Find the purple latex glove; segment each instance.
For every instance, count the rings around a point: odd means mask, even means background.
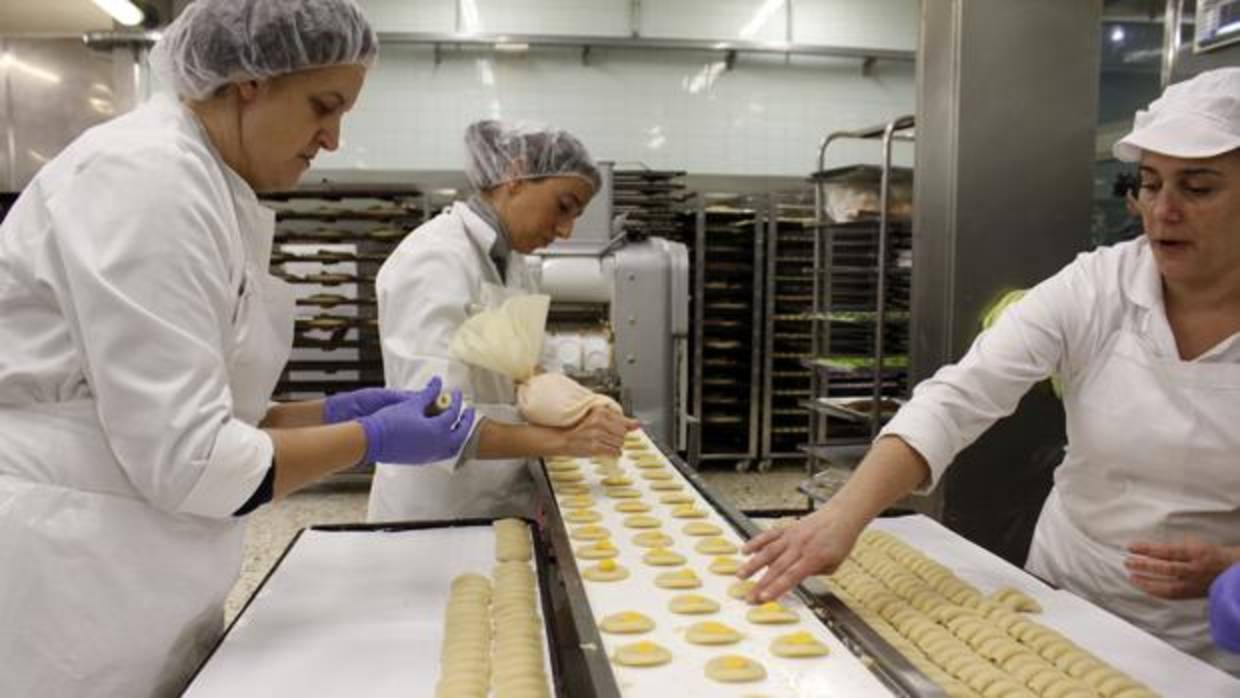
[[[380,409],[412,398],[418,393],[414,391],[396,390],[381,388],[366,388],[332,395],[325,398],[323,406],[323,424],[335,424],[356,419],[372,414]],[[440,390],[439,379],[435,377],[425,390],[433,389],[437,395]]]
[[[1234,564],[1214,580],[1209,591],[1209,606],[1208,613],[1211,633],[1217,645],[1232,652],[1240,652],[1240,564]]]
[[[363,461],[415,465],[445,460],[459,453],[471,434],[475,418],[474,407],[464,408],[461,393],[453,390],[451,407],[435,416],[426,416],[427,409],[438,397],[441,384],[437,377],[428,382],[428,387],[407,400],[388,406],[358,420],[367,435],[367,446]]]

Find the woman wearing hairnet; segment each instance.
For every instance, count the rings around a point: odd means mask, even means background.
[[[439,387],[413,393],[373,390],[269,408],[268,401],[292,345],[292,298],[268,271],[274,216],[259,205],[254,192],[293,187],[319,150],[336,148],[342,116],[352,107],[377,51],[375,35],[351,0],[197,0],[167,30],[151,58],[175,91],[84,134],[39,172],[0,228],[0,487],[0,696],[157,696],[177,694],[222,629],[224,601],[241,567],[244,512],[366,458],[408,464],[440,460],[459,451],[470,430],[473,414],[454,407],[436,419],[423,414]]]
[[[619,455],[624,433],[638,424],[607,408],[594,408],[573,428],[553,428],[519,423],[512,379],[456,361],[448,347],[471,309],[497,308],[509,296],[538,292],[523,256],[571,234],[574,223],[600,186],[600,175],[582,143],[566,131],[482,121],[469,125],[465,135],[468,158],[466,172],[477,193],[466,202],[457,203],[406,237],[381,268],[376,283],[385,372],[388,386],[417,386],[432,375],[442,376],[446,386],[460,389],[484,416],[475,439],[449,467],[412,469],[378,465],[368,505],[370,520],[424,519],[528,513],[532,485],[523,459],[543,455]]]
[[[836,569],[871,518],[912,490],[932,488],[954,457],[996,420],[1012,412],[1027,389],[1055,372],[1062,378],[1069,445],[1039,519],[1026,566],[1030,571],[1107,609],[1186,652],[1233,673],[1240,673],[1240,657],[1214,648],[1207,625],[1206,595],[1212,580],[1240,557],[1240,284],[1240,68],[1224,68],[1170,86],[1148,109],[1137,113],[1133,130],[1113,147],[1117,159],[1140,163],[1138,204],[1145,234],[1141,238],[1088,252],[1033,289],[978,338],[965,357],[918,386],[911,401],[887,425],[849,482],[824,507],[789,528],[760,535],[746,546],[754,555],[739,572],[745,578],[766,567],[752,597],[765,600],[785,592],[808,575]]]

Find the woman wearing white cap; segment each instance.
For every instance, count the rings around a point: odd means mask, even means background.
[[[757,536],[746,548],[753,556],[740,572],[745,578],[767,567],[754,592],[755,599],[777,597],[809,575],[833,570],[852,548],[861,530],[881,511],[911,491],[931,489],[955,456],[998,419],[1011,413],[1030,386],[1056,372],[1063,380],[1069,446],[1037,525],[1027,565],[1028,570],[1107,609],[1182,649],[1236,674],[1240,660],[1211,646],[1205,597],[1212,579],[1240,558],[1240,67],[1212,71],[1170,88],[1136,117],[1133,131],[1114,146],[1117,158],[1140,163],[1141,187],[1136,201],[1144,222],[1145,237],[1087,253],[1039,285],[981,335],[964,358],[918,386],[911,401],[887,425],[850,481],[823,507],[790,528]]]
[[[601,184],[600,175],[581,141],[560,129],[487,120],[473,123],[466,129],[467,176],[477,191],[467,202],[458,202],[405,238],[381,268],[376,281],[385,374],[389,387],[419,386],[431,375],[443,376],[444,386],[461,390],[485,419],[461,457],[438,467],[414,469],[378,465],[368,505],[370,520],[429,519],[530,514],[532,487],[525,459],[544,455],[619,456],[624,433],[638,425],[612,410],[597,406],[571,428],[555,428],[522,423],[517,413],[514,381],[506,376],[462,363],[451,354],[450,343],[470,312],[497,307],[510,296],[539,292],[523,256],[572,235],[573,225]]]
[[[160,696],[177,694],[222,630],[224,601],[241,568],[245,512],[334,471],[371,458],[402,464],[438,461],[461,450],[473,421],[459,402],[443,416],[427,418],[424,407],[438,396],[437,385],[415,395],[378,389],[271,407],[268,401],[292,345],[292,297],[283,283],[268,273],[275,216],[259,205],[255,192],[293,187],[318,151],[337,147],[342,116],[353,106],[378,49],[375,34],[351,0],[197,0],[169,26],[151,58],[173,91],[79,137],[36,175],[0,228],[0,624],[0,696]]]

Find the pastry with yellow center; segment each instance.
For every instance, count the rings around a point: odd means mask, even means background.
[[[605,488],[605,496],[616,499],[636,499],[641,497],[640,491],[627,487]]]
[[[674,481],[658,481],[650,483],[650,488],[655,491],[664,491],[668,492],[675,491],[679,491],[683,489],[683,485]]]
[[[676,505],[693,503],[695,499],[691,494],[680,492],[674,492],[660,495],[659,500],[662,504]]]
[[[691,503],[686,505],[678,505],[672,509],[671,514],[673,517],[685,519],[697,519],[706,517],[706,513]]]
[[[776,602],[768,602],[749,609],[746,616],[749,621],[758,624],[784,624],[797,622],[798,618],[796,613]]]
[[[717,536],[723,532],[719,526],[706,522],[690,522],[683,527],[682,531],[686,534],[692,536]]]
[[[582,508],[594,506],[595,502],[594,498],[587,494],[578,494],[576,495],[569,495],[562,497],[560,501],[561,505],[566,508]]]
[[[623,525],[629,528],[646,529],[661,527],[661,521],[656,517],[646,514],[635,514],[624,517],[623,521]]]
[[[641,473],[642,478],[649,481],[665,481],[673,479],[673,475],[668,471],[660,469],[661,470],[647,470]]]
[[[715,557],[709,566],[709,571],[715,574],[724,575],[733,575],[740,569],[740,562],[735,558],[725,555]]]
[[[672,656],[669,650],[653,642],[644,641],[620,646],[613,659],[617,664],[634,667],[653,666],[664,664],[671,660]]]
[[[600,629],[606,632],[616,634],[633,634],[647,632],[653,629],[655,624],[650,618],[639,612],[627,611],[609,615],[602,619],[599,625]]]
[[[744,580],[731,584],[727,591],[728,595],[733,598],[743,600],[756,585],[756,582],[752,580]]]
[[[720,605],[715,601],[699,594],[682,594],[672,598],[668,603],[669,610],[675,613],[687,615],[698,615],[714,613],[720,609]]]
[[[596,511],[586,508],[581,508],[577,509],[571,509],[565,512],[564,519],[570,523],[596,523],[601,520],[602,516]]]
[[[799,631],[793,633],[777,636],[770,645],[771,652],[776,656],[788,658],[798,658],[823,656],[829,653],[828,647],[807,631]]]
[[[617,503],[614,507],[615,511],[621,513],[645,513],[651,511],[651,506],[641,501],[633,500],[625,500]]]
[[[728,555],[736,553],[738,549],[736,545],[721,537],[707,537],[699,541],[695,546],[695,550],[700,553],[714,555]]]
[[[665,547],[670,545],[675,541],[670,536],[659,531],[646,531],[633,537],[633,542],[638,546],[650,548]]]
[[[601,483],[606,487],[627,487],[633,484],[633,480],[632,479],[620,474],[613,474],[602,478]]]
[[[568,483],[558,483],[552,482],[553,488],[557,495],[587,495],[590,491],[589,485],[582,482]]]
[[[759,681],[766,677],[766,672],[763,666],[756,661],[740,655],[723,655],[712,659],[706,664],[705,675],[712,680],[728,683]]]
[[[662,573],[656,576],[655,582],[656,586],[663,588],[674,589],[683,589],[696,588],[700,587],[702,583],[700,579],[692,569],[684,568],[684,569]]]
[[[731,644],[737,642],[743,637],[742,633],[723,623],[712,621],[703,621],[692,625],[687,629],[686,638],[690,643],[702,645],[716,645]]]
[[[579,471],[573,470],[557,471],[549,473],[549,478],[552,482],[559,483],[575,483],[583,481],[584,477]]]
[[[610,537],[610,532],[605,527],[597,525],[584,525],[572,529],[570,533],[570,537],[576,540],[595,541],[602,540]]]
[[[647,552],[643,557],[643,561],[647,564],[654,566],[675,566],[685,564],[685,557],[664,547],[655,547]]]
[[[582,574],[585,579],[592,581],[605,582],[622,580],[629,576],[629,571],[625,568],[617,563],[612,559],[604,559],[596,564],[585,568]]]
[[[613,558],[618,555],[618,549],[608,540],[604,539],[578,548],[576,552],[577,556],[586,559],[602,559]]]

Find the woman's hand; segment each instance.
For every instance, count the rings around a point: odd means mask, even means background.
[[[579,457],[590,457],[599,456],[616,457],[620,456],[625,434],[639,427],[639,423],[608,407],[596,406],[590,410],[582,420],[573,426],[562,431],[563,442],[557,453],[550,454]]]
[[[1210,544],[1198,539],[1188,538],[1184,542],[1170,543],[1136,542],[1128,546],[1129,555],[1125,561],[1131,583],[1152,596],[1167,599],[1186,599],[1207,597],[1211,582],[1232,564],[1239,561],[1236,549]]]
[[[738,571],[739,578],[748,578],[764,567],[766,571],[746,598],[752,603],[761,603],[777,598],[791,590],[809,575],[832,573],[848,555],[865,525],[864,521],[859,523],[827,506],[785,528],[767,530],[749,541],[742,552],[752,555]]]

